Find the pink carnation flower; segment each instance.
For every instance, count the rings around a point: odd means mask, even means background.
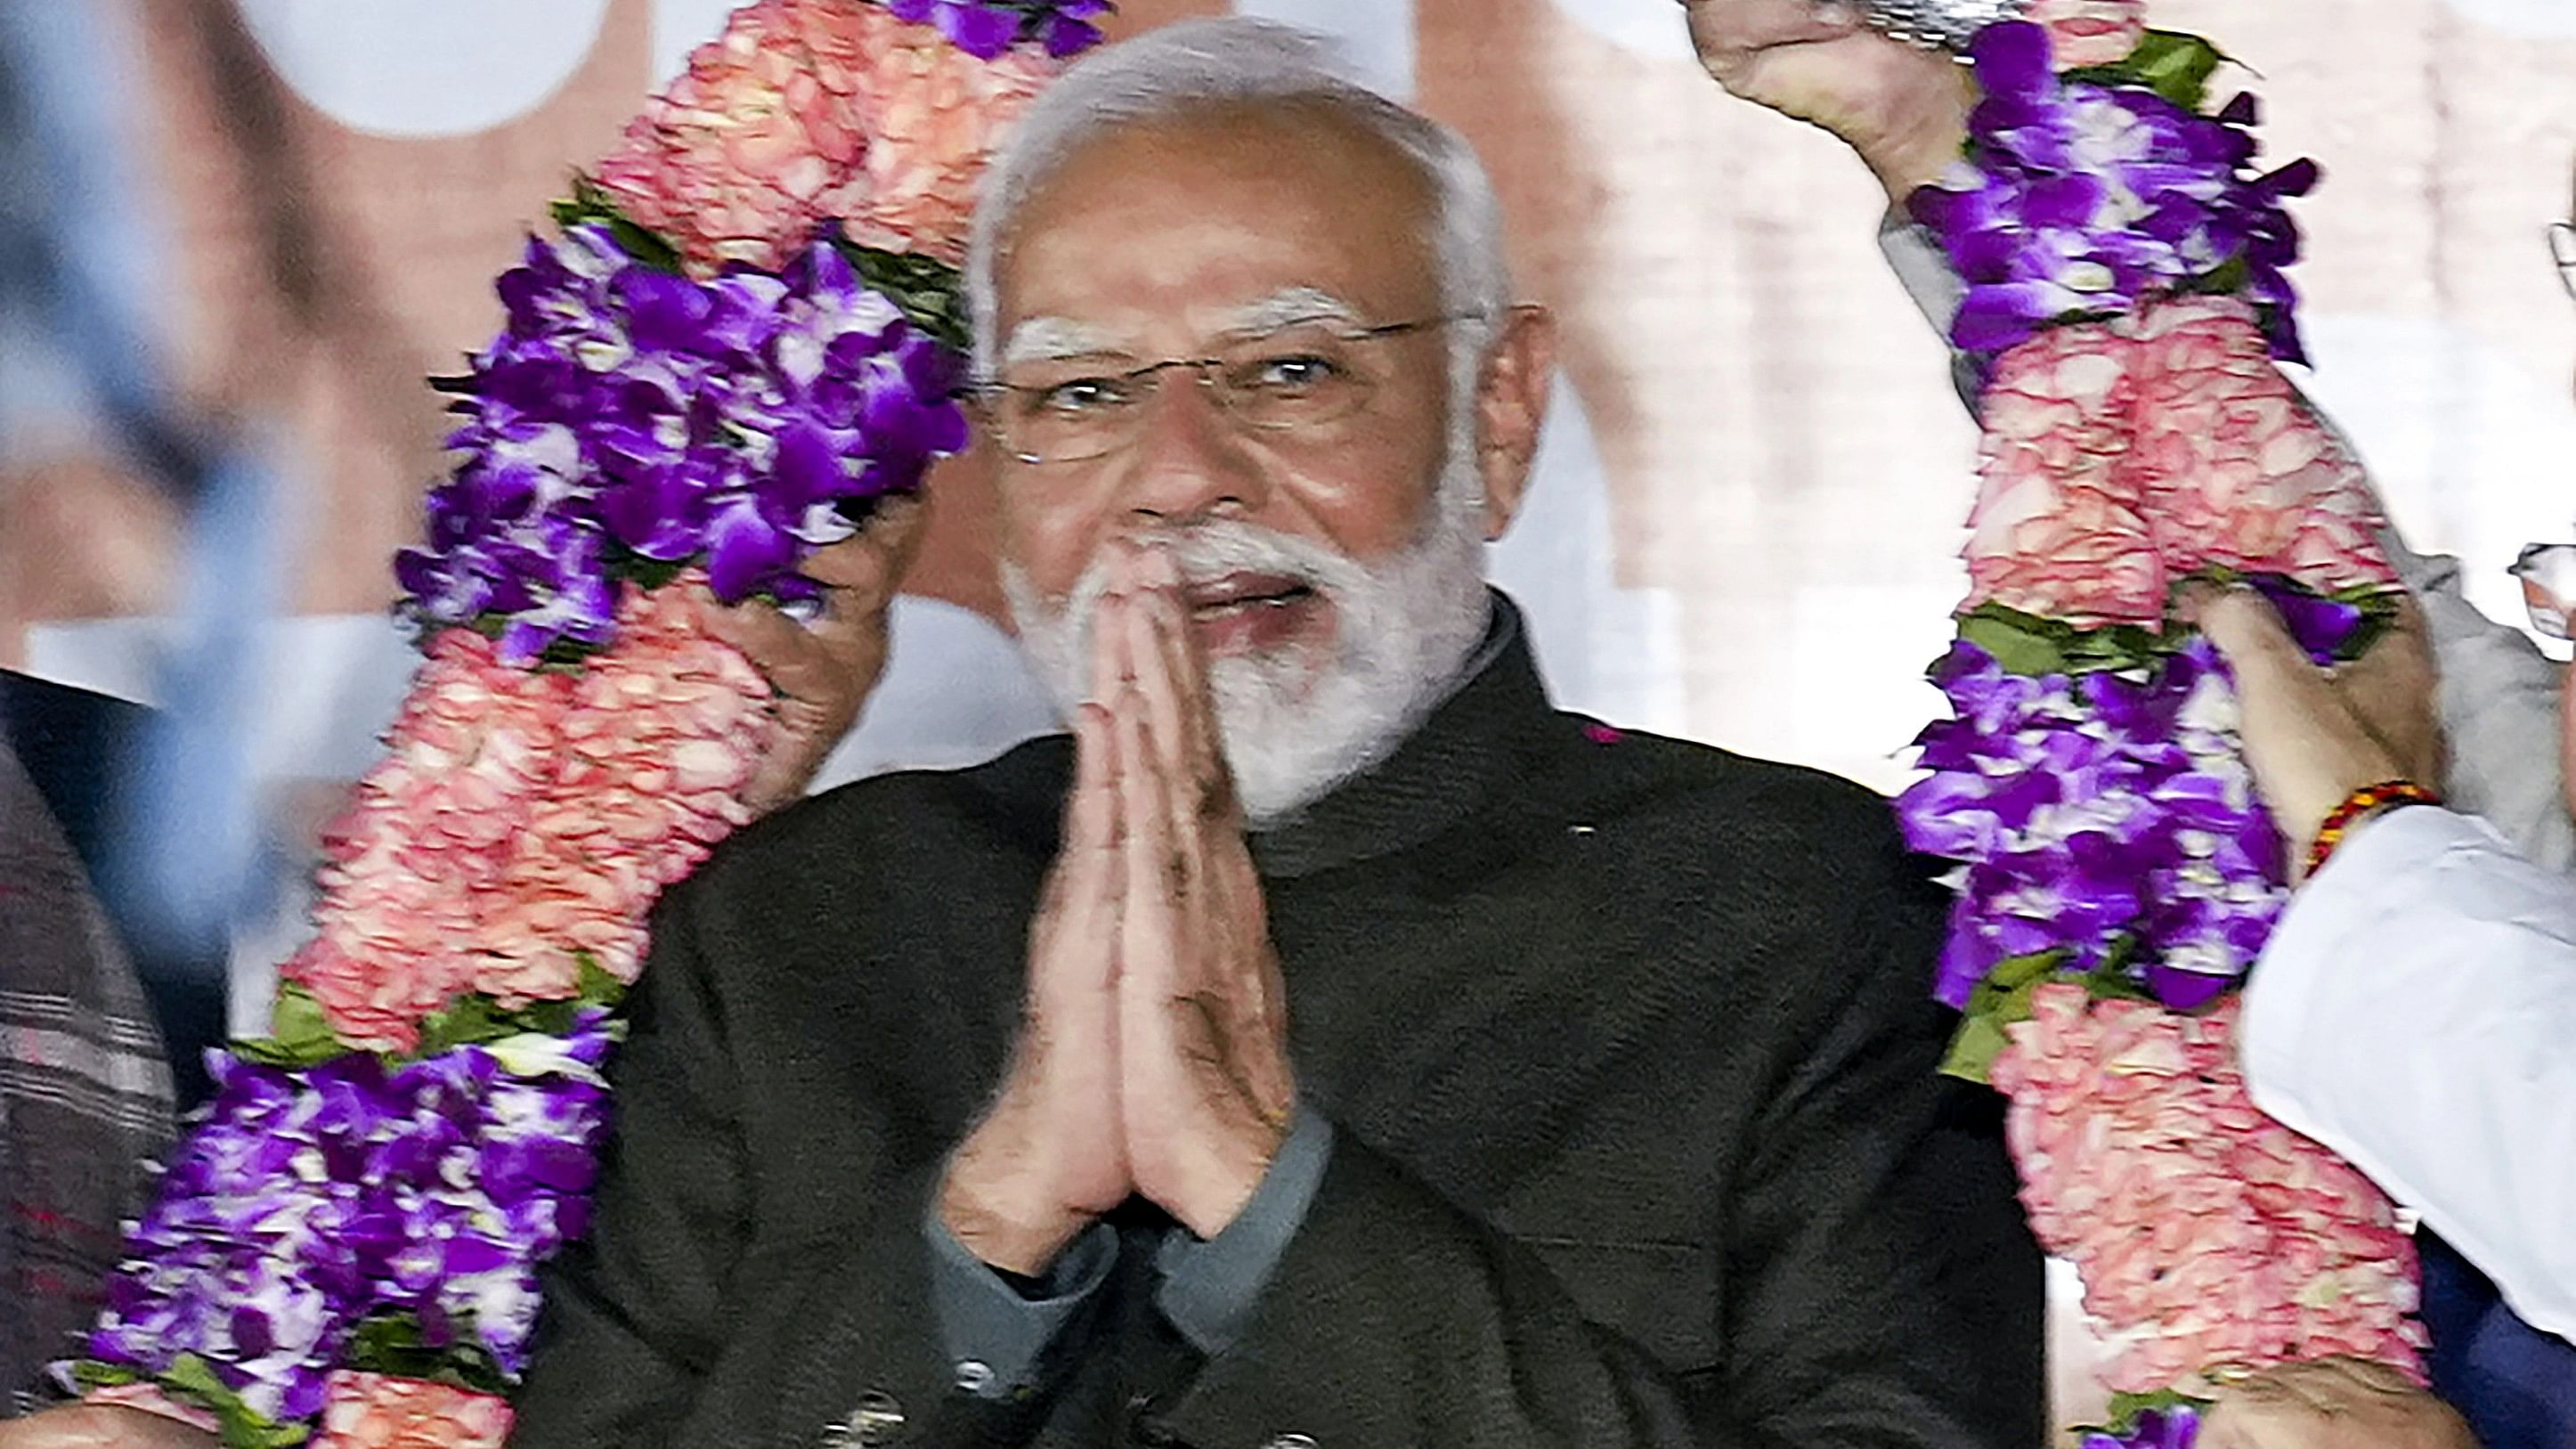
[[[722,35],[691,53],[686,72],[628,124],[622,143],[599,167],[598,179],[631,219],[667,237],[694,266],[711,271],[732,260],[774,270],[808,241],[824,217],[844,201],[836,192],[848,184],[864,144],[848,100],[827,92],[806,61],[796,22],[797,0],[764,0],[736,12]]]
[[[2396,585],[2395,574],[2375,540],[2383,521],[2362,470],[2272,362],[2251,305],[2234,298],[2190,297],[2152,303],[2135,319],[2049,329],[2000,358],[1984,400],[1982,480],[1966,553],[1972,585],[1967,609],[1990,602],[2081,625],[2160,625],[2171,580],[2214,566],[2285,575],[2321,592]]]
[[[2114,64],[2129,57],[2146,36],[2145,0],[2034,0],[2025,18],[2044,27],[2049,32],[2057,68],[2063,70]]]
[[[314,993],[335,1033],[354,1047],[407,1052],[417,1042],[416,1024],[464,987],[472,972],[466,952],[477,914],[477,897],[504,879],[513,842],[527,827],[553,771],[553,745],[572,697],[568,678],[504,666],[493,642],[467,629],[448,629],[437,635],[386,741],[389,753],[358,782],[349,810],[325,832],[315,938],[281,970]]]
[[[2122,470],[2134,384],[2127,371],[2131,349],[2105,327],[2081,326],[2046,330],[2001,358],[1984,398],[1982,482],[1966,553],[1973,588],[1968,607],[1988,602],[2081,624],[2156,623],[2165,609],[2165,578],[2137,498]]]
[[[470,986],[512,1007],[574,996],[584,952],[621,981],[633,982],[642,967],[646,914],[661,889],[686,875],[722,837],[749,819],[740,797],[768,735],[770,690],[743,657],[705,632],[702,610],[713,603],[694,571],[679,585],[650,593],[629,587],[617,611],[618,644],[579,675],[555,745],[555,771],[510,851],[501,885],[481,897]]]
[[[320,1431],[311,1442],[313,1449],[502,1449],[512,1424],[512,1414],[506,1400],[433,1382],[345,1370],[331,1374]]]
[[[2140,472],[2152,526],[2169,569],[2180,574],[2210,565],[2284,574],[2324,593],[2357,586],[2393,587],[2398,580],[2375,539],[2383,521],[2364,472],[2274,364],[2251,304],[2238,297],[2186,297],[2152,304],[2139,319],[2134,372],[2139,379],[2129,466]]]
[[[1001,139],[1062,65],[1031,48],[1020,47],[990,61],[979,60],[927,25],[906,24],[874,4],[808,4],[808,13],[823,12],[829,23],[809,24],[807,35],[815,69],[828,89],[854,97],[867,132],[861,183],[835,212],[851,240],[890,251],[924,253],[952,265],[963,265],[978,180]]]
[[[986,63],[958,48],[932,26],[908,23],[866,0],[761,0],[736,12],[723,35],[692,52],[686,73],[629,124],[621,144],[599,167],[598,178],[630,218],[670,239],[694,269],[708,273],[736,261],[775,271],[810,242],[826,220],[843,219],[853,240],[890,250],[925,253],[954,264],[962,261],[975,184],[997,139],[1059,66],[1042,56],[1017,50]]]
[[[629,983],[641,970],[647,912],[660,890],[683,876],[749,815],[739,796],[768,737],[770,690],[746,660],[706,632],[701,611],[713,604],[699,573],[657,592],[627,586],[617,613],[618,644],[573,675],[503,666],[494,643],[467,629],[438,634],[390,735],[388,756],[360,782],[351,810],[326,833],[316,937],[283,970],[317,997],[334,1032],[352,1046],[406,1053],[418,1043],[418,1023],[463,992],[481,992],[512,1008],[577,995],[582,955]]]
[[[2012,1099],[2006,1124],[2033,1230],[2045,1247],[2079,1265],[2088,1310],[2123,1344],[2105,1376],[2113,1390],[2144,1393],[2175,1386],[2203,1373],[2353,1353],[2417,1372],[2420,1332],[2407,1317],[2416,1306],[2415,1256],[2385,1197],[2339,1158],[2260,1113],[2246,1092],[2233,1052],[2234,1000],[2201,1017],[2181,1016],[2144,1001],[2091,1001],[2082,987],[2058,983],[2039,990],[2031,1019],[2009,1028],[2012,1045],[1996,1062],[1991,1079]]]

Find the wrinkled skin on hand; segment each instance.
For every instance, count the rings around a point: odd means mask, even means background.
[[[0,1449],[218,1449],[219,1437],[159,1415],[124,1407],[71,1405],[0,1425]]]
[[[1896,202],[1938,177],[1960,154],[1976,89],[1966,69],[1948,57],[1894,41],[1866,27],[1850,7],[1799,0],[1684,0],[1694,45],[1707,72],[1733,95],[1818,126],[1851,145]]]
[[[2456,1412],[2385,1365],[2345,1358],[2282,1366],[2224,1391],[2218,1404],[2205,1419],[2197,1442],[2200,1449],[2476,1449],[2475,1441]]]
[[[979,1260],[1014,1273],[1038,1275],[1093,1221],[1132,1193],[1154,1202],[1201,1239],[1216,1237],[1252,1197],[1285,1136],[1296,1094],[1286,1046],[1285,991],[1241,814],[1224,761],[1212,697],[1169,554],[1121,541],[1093,633],[1091,700],[1074,712],[1076,774],[1066,808],[1064,844],[1044,888],[1032,934],[1022,1030],[1000,1096],[954,1154],[940,1184],[941,1220]]]
[[[799,798],[833,748],[852,727],[889,662],[888,611],[922,538],[927,506],[917,498],[894,498],[879,506],[858,535],[815,552],[801,570],[824,589],[820,612],[803,623],[757,600],[707,613],[710,632],[744,654],[776,692],[776,731],[747,788],[746,802],[755,813],[764,813]]]
[[[2433,786],[2441,780],[2444,752],[2439,720],[2435,663],[2420,613],[2410,598],[2402,602],[2393,628],[2363,658],[2333,670],[2319,669],[2292,639],[2274,608],[2250,589],[2215,590],[2202,585],[2185,593],[2185,611],[2226,657],[2237,679],[2246,755],[2259,791],[2291,843],[2294,866],[2302,860],[2327,815],[2360,788],[2402,778]]]

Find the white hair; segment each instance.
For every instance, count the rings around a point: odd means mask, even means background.
[[[1511,303],[1500,203],[1480,159],[1460,134],[1365,87],[1349,75],[1331,44],[1318,35],[1277,22],[1234,16],[1181,22],[1096,51],[1073,66],[1040,95],[1014,129],[983,179],[965,277],[979,375],[990,378],[999,347],[996,273],[1020,211],[1053,173],[1086,145],[1125,126],[1165,120],[1197,109],[1238,105],[1321,106],[1346,117],[1397,150],[1417,167],[1434,197],[1431,247],[1445,313],[1482,319],[1453,325],[1454,354],[1473,367]]]

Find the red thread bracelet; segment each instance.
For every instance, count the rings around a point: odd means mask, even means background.
[[[2433,791],[2410,780],[2398,779],[2369,785],[2354,791],[2324,819],[2307,854],[2305,876],[2314,877],[2358,821],[2374,812],[2397,805],[2441,805],[2441,798]]]

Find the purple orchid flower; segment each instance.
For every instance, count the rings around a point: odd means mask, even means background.
[[[512,1378],[524,1371],[537,1301],[535,1269],[582,1229],[607,1123],[607,1095],[592,1073],[612,1040],[606,1013],[592,1008],[540,1051],[510,1044],[470,1046],[394,1069],[362,1053],[296,1071],[216,1057],[217,1094],[205,1118],[176,1151],[153,1205],[129,1233],[127,1262],[109,1285],[107,1308],[87,1344],[92,1360],[149,1375],[167,1371],[183,1353],[198,1356],[256,1414],[276,1425],[312,1420],[322,1409],[329,1370],[345,1361],[358,1325],[393,1312],[412,1315],[433,1343],[471,1339]]]
[[[2123,1432],[2099,1431],[2088,1433],[2081,1442],[2080,1449],[2194,1449],[2201,1418],[2198,1411],[2187,1405],[2167,1409],[2147,1409],[2139,1411],[2132,1425]]]
[[[2292,361],[2303,358],[2294,320],[2296,295],[2283,272],[2299,255],[2299,235],[2282,202],[2309,190],[2318,173],[2305,161],[2259,177],[2250,172],[2256,107],[2243,97],[2214,117],[2197,117],[2146,88],[2063,81],[2053,73],[2048,37],[2038,25],[2016,22],[1987,27],[1972,45],[1971,58],[1986,95],[1970,118],[1973,166],[1909,199],[1910,212],[1939,237],[1969,289],[1953,327],[1953,342],[1980,357],[1998,355],[2050,325],[2124,315],[2148,297],[2206,286],[2232,266],[2244,267],[2243,291],[2263,309],[2274,353]]]
[[[2242,760],[2232,682],[2213,646],[2194,636],[2145,674],[2014,676],[1973,643],[1958,642],[1930,674],[1952,705],[1952,717],[1929,724],[1916,741],[1926,776],[1898,797],[1898,819],[1911,849],[1963,863],[1949,938],[1936,972],[1935,995],[1963,1008],[1979,982],[2005,960],[2053,952],[2068,972],[2090,972],[2117,956],[2133,982],[2176,1010],[2196,1010],[2239,983],[2276,925],[2287,895],[2285,849]],[[2279,603],[2295,639],[2319,660],[2335,658],[2362,624],[2359,607],[2322,598],[2275,577],[2252,582]]]
[[[1054,58],[1068,58],[1099,43],[1104,34],[1088,20],[1111,9],[1108,0],[886,0],[888,11],[909,22],[933,25],[956,46],[983,60],[994,60],[1025,39],[1039,41]]]
[[[954,400],[959,361],[862,281],[826,235],[776,276],[740,269],[704,282],[652,269],[627,258],[605,227],[576,226],[552,244],[535,241],[500,286],[508,321],[464,382],[449,446],[462,456],[453,477],[430,492],[425,542],[395,560],[409,613],[428,624],[493,627],[508,661],[528,665],[560,647],[597,648],[613,642],[616,587],[634,561],[705,564],[722,599],[811,597],[815,587],[796,572],[808,551],[847,538],[874,499],[918,490],[932,462],[967,446],[966,419]],[[986,9],[1018,28],[1026,9],[920,4],[920,18],[967,27]],[[1047,13],[1076,21],[1100,7],[1076,3]]]

